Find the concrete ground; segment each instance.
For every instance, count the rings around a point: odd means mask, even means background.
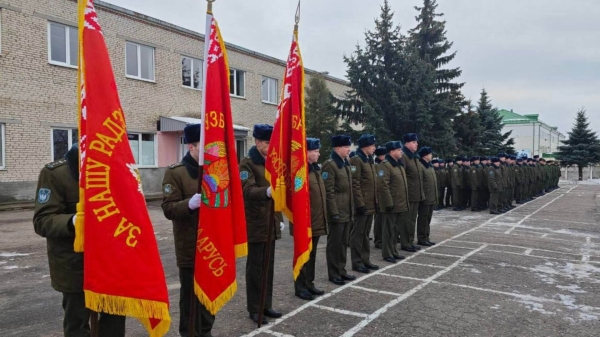
[[[340,288],[327,280],[324,237],[318,248],[317,279],[315,284],[328,292],[310,303],[295,297],[291,273],[292,239],[287,235],[277,242],[274,299],[274,307],[287,315],[257,330],[255,324],[247,318],[244,275],[245,259],[238,260],[238,293],[218,315],[213,331],[214,336],[445,336],[600,336],[600,185],[565,185],[560,189],[502,215],[494,216],[484,213],[442,211],[433,213],[432,240],[439,242],[436,246],[408,255],[406,260],[394,265],[382,261],[380,250],[372,248],[372,262],[381,265],[381,269],[368,275],[360,274],[357,280]],[[34,233],[31,221],[32,211],[0,212],[0,336],[62,336],[62,318],[61,295],[50,287],[44,239]],[[168,336],[177,336],[179,288],[171,224],[165,220],[158,202],[151,202],[148,207],[152,217],[170,292],[172,323]],[[127,336],[146,336],[144,330],[135,319],[127,319]]]

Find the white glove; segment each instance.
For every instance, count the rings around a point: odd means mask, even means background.
[[[197,193],[189,200],[188,205],[188,206],[190,210],[195,210],[199,208],[200,207],[201,195],[202,194]]]
[[[72,223],[74,227],[76,224],[76,215],[77,214],[73,215],[72,219]]]
[[[272,195],[271,192],[271,187],[268,187],[267,191],[266,192],[267,195],[270,199]]]
[[[285,226],[284,222],[280,222],[280,230],[283,231],[285,227]]]

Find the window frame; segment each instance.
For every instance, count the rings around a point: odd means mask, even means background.
[[[60,159],[61,158],[54,158],[54,130],[64,130],[68,132],[67,143],[68,141],[67,148],[67,152],[73,145],[73,130],[77,130],[78,132],[78,128],[64,127],[51,127],[50,134],[50,144],[51,142],[50,150],[50,154],[52,161],[56,161]],[[79,141],[77,138],[77,142]]]
[[[236,153],[238,161],[238,165],[240,163],[242,159],[246,156],[246,149],[247,143],[246,145],[246,140],[242,138],[237,138],[235,139],[236,149]],[[240,152],[240,148],[241,146],[241,150]]]
[[[138,80],[147,82],[156,83],[156,49],[155,47],[144,44],[126,40],[124,45],[125,51],[124,50],[125,56],[124,60],[125,66],[125,72],[126,78]],[[153,79],[146,79],[141,76],[142,72],[141,51],[141,46],[142,46],[152,49],[152,55]],[[136,46],[137,66],[137,70],[138,74],[137,76],[131,75],[127,73],[127,44],[131,44]]]
[[[181,68],[182,73],[183,71],[183,59],[187,58],[191,60],[191,65],[192,73],[194,68],[194,63],[195,61],[199,61],[201,65],[200,67],[201,73],[199,81],[199,88],[195,88],[193,85],[193,74],[191,75],[190,80],[191,86],[187,86],[183,84],[183,77],[181,85],[183,88],[201,91],[203,90],[204,68],[203,70],[204,64],[204,60],[188,56],[182,55],[181,56],[182,63]]]
[[[5,170],[6,168],[6,145],[5,138],[6,140],[5,133],[5,123],[0,123],[0,142],[1,146],[0,151],[0,160],[1,158],[0,166],[0,170]]]
[[[71,36],[69,28],[75,28],[77,31],[77,27],[68,25],[54,21],[48,20],[47,23],[47,43],[48,63],[53,65],[65,67],[73,69],[78,69],[78,62],[76,59],[76,65],[70,65],[70,44]],[[66,62],[52,60],[52,55],[51,50],[52,46],[51,41],[51,28],[52,24],[64,27],[65,29],[65,48],[65,58]],[[77,41],[79,38],[77,35],[76,37]]]
[[[279,84],[278,83],[278,79],[272,77],[266,76],[263,75],[261,79],[261,102],[266,104],[277,105],[278,105],[279,101],[279,95],[278,88]],[[275,95],[274,102],[268,100],[264,100],[262,96],[262,87],[263,83],[266,79],[267,83],[267,95],[270,95],[270,90],[269,86],[270,80],[275,82]],[[267,99],[269,98],[268,96]]]
[[[230,72],[233,71],[234,73],[234,84],[230,83],[230,97],[242,98],[246,98],[245,93],[246,95],[246,82],[247,82],[245,77],[246,71],[233,68],[230,68]],[[238,73],[242,72],[243,74],[244,81],[243,86],[243,95],[239,95],[239,93],[236,93],[237,86],[236,84],[238,77]],[[231,93],[231,88],[233,88],[235,93]],[[231,72],[230,75],[231,77]]]
[[[135,163],[137,168],[158,168],[158,145],[157,147],[158,138],[156,133],[146,132],[127,132],[127,135],[138,135],[138,159],[139,163]],[[141,160],[143,153],[142,135],[152,135],[154,144],[153,148],[153,152],[154,164],[152,165],[142,165]],[[129,143],[129,138],[128,141]]]

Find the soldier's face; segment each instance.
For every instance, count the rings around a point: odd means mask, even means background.
[[[269,141],[267,141],[255,139],[255,143],[256,147],[260,154],[264,157],[266,157],[268,153]]]
[[[307,151],[307,159],[308,163],[312,164],[317,162],[320,156],[320,150],[318,149],[314,149],[316,150],[311,150]]]
[[[343,146],[339,147],[335,147],[334,150],[342,159],[344,159],[348,158],[349,154],[350,154],[351,150],[350,146]]]
[[[190,153],[190,154],[198,163],[199,159],[199,142],[195,142],[195,143],[188,144],[188,149]]]
[[[439,166],[439,163],[435,163],[432,165],[436,168],[439,168],[440,164]]]
[[[376,149],[376,145],[370,145],[372,146],[363,147],[362,150],[364,153],[364,154],[368,156],[373,155]]]
[[[433,154],[429,154],[427,155],[421,158],[427,162],[430,162],[432,160]]]
[[[411,141],[413,142],[409,142],[405,143],[406,148],[413,152],[416,152],[418,148],[418,141]]]
[[[392,158],[396,160],[400,160],[402,158],[403,154],[402,150],[400,149],[397,149],[390,151],[389,154]]]
[[[452,167],[454,166],[454,162],[452,162],[448,163],[449,166]]]
[[[385,155],[384,155],[377,156],[378,159],[382,161],[385,159]]]

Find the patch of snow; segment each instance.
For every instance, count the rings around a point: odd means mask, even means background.
[[[527,308],[531,311],[535,311],[548,315],[555,315],[553,314],[555,313],[544,310],[543,305],[544,304],[528,300],[518,300],[517,302],[521,303],[527,306]]]
[[[23,256],[27,256],[31,254],[17,253],[16,252],[10,253],[4,252],[0,252],[0,257],[10,257]]]
[[[504,262],[497,264],[502,267],[506,267],[509,266],[505,263]]]
[[[557,288],[564,290],[566,290],[572,293],[586,293],[586,291],[582,290],[581,290],[579,286],[575,284],[572,284],[568,286],[563,286],[557,285]]]
[[[495,305],[489,308],[492,309],[496,310],[500,309],[500,305]]]
[[[6,266],[2,268],[6,270],[18,269],[20,267],[16,266]]]
[[[589,314],[585,313],[579,313],[579,316],[581,320],[599,320],[599,317],[596,315]]]
[[[474,268],[470,268],[470,270],[472,273],[481,274],[481,271],[478,270]]]

